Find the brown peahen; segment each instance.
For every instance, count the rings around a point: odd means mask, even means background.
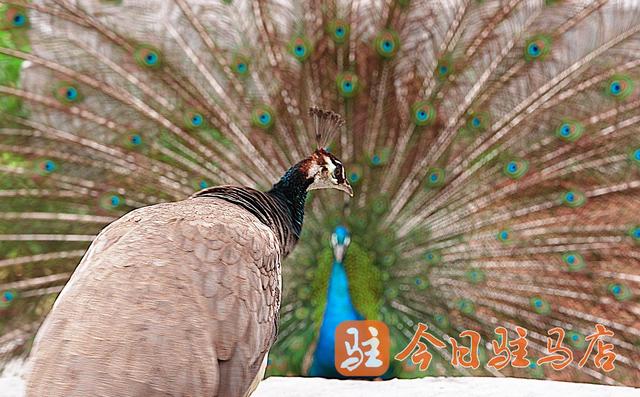
[[[330,283],[344,272],[355,317],[382,320],[390,327],[393,355],[405,347],[421,321],[434,336],[446,341],[468,328],[482,334],[479,369],[451,366],[451,350],[429,347],[434,356],[428,371],[421,371],[409,360],[394,363],[387,377],[438,375],[517,376],[640,386],[640,58],[640,6],[636,1],[570,0],[383,0],[367,1],[217,0],[97,1],[3,1],[0,43],[0,169],[3,173],[0,182],[0,354],[3,361],[29,352],[34,334],[86,250],[103,227],[137,207],[181,200],[208,186],[234,184],[265,191],[313,146],[315,131],[327,132],[305,113],[313,105],[334,110],[346,119],[339,138],[326,148],[326,156],[343,160],[355,197],[309,193],[301,242],[282,267],[283,289],[277,341],[269,353],[268,375],[320,375],[323,324],[329,324]],[[128,313],[145,317],[157,312],[173,322],[186,291],[179,289],[189,263],[181,267],[153,266],[154,273],[116,280],[86,273],[106,293],[86,301],[63,295],[56,310],[75,304],[88,320]],[[497,369],[487,365],[499,325],[516,338],[516,325],[528,330],[530,367]],[[617,355],[613,372],[579,362],[597,323],[616,333],[608,339]],[[575,353],[572,364],[561,372],[535,362],[547,354],[547,332],[556,326],[566,330],[565,344]],[[174,278],[176,285],[150,285],[153,308],[129,298],[147,277]],[[192,347],[195,360],[210,348],[181,324],[172,336]],[[179,366],[191,358],[175,356],[170,346],[156,355]],[[177,255],[169,245],[158,250],[159,265]],[[121,333],[116,320],[98,336],[108,339]],[[120,375],[128,368],[114,360],[106,371]],[[134,211],[102,233],[137,219]],[[62,332],[62,326],[49,321],[44,335]],[[189,211],[174,218],[196,219],[207,214]],[[183,203],[216,202],[222,198],[197,197]],[[160,386],[161,375],[135,387]],[[237,219],[232,204],[224,219]],[[224,278],[222,282],[238,288],[240,281]],[[183,321],[204,321],[192,312]],[[142,246],[126,255],[145,255]],[[139,338],[154,338],[141,327]]]

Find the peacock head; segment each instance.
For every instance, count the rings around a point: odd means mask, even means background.
[[[306,166],[307,178],[310,182],[306,191],[331,188],[343,191],[353,197],[353,191],[345,176],[345,170],[341,161],[334,155],[325,149],[325,148],[331,141],[336,132],[343,127],[345,123],[343,118],[338,114],[334,112],[325,110],[315,107],[310,107],[309,112],[315,128],[315,134],[318,149],[307,159]]]
[[[342,262],[346,251],[350,243],[350,236],[348,230],[345,226],[339,225],[334,230],[332,234],[331,241],[333,249],[334,256],[337,262]]]
[[[344,167],[338,158],[322,148],[315,151],[309,159],[309,163],[307,171],[307,179],[312,180],[306,191],[331,188],[343,191],[353,197],[353,192],[352,188],[346,179]]]

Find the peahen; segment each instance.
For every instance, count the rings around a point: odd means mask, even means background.
[[[282,286],[281,259],[286,258],[297,244],[302,228],[306,195],[309,190],[333,188],[352,194],[341,161],[320,147],[309,157],[292,166],[267,193],[240,186],[221,186],[204,189],[186,200],[143,207],[129,213],[106,227],[94,240],[37,333],[31,355],[27,392],[28,396],[157,395],[247,396],[253,392],[264,375],[268,352],[276,338]],[[342,125],[342,119],[333,112],[312,108],[310,112],[320,139]]]
[[[269,353],[268,375],[310,374],[324,316],[333,261],[330,236],[336,225],[347,225],[351,240],[344,265],[353,306],[362,318],[383,320],[390,328],[393,355],[405,347],[421,321],[434,336],[446,341],[468,328],[482,334],[479,369],[452,367],[450,349],[429,348],[434,357],[427,371],[421,371],[408,360],[393,363],[394,377],[433,375],[521,376],[640,386],[640,88],[640,5],[634,1],[523,0],[227,1],[204,0],[106,1],[37,0],[3,2],[0,44],[1,176],[0,205],[0,352],[3,360],[28,353],[34,333],[92,240],[105,225],[137,207],[183,199],[211,185],[234,184],[265,190],[293,163],[304,156],[314,139],[314,123],[304,115],[312,104],[343,114],[346,122],[339,139],[326,149],[343,160],[355,198],[309,194],[301,243],[283,265],[283,292],[277,341]],[[501,326],[514,338],[516,325],[528,329],[530,367],[496,369],[487,365],[495,328]],[[579,362],[597,322],[614,331],[615,370],[610,372]],[[575,352],[572,364],[560,372],[534,362],[547,354],[547,332],[556,326],[566,329],[566,344]],[[137,304],[118,299],[105,313]]]

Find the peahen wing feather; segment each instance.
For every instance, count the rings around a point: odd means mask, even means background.
[[[451,368],[449,351],[436,351],[428,374],[514,375],[640,386],[639,262],[640,114],[639,79],[640,9],[634,1],[472,0],[278,1],[91,1],[41,0],[4,2],[0,53],[7,72],[0,75],[1,114],[0,267],[3,294],[1,354],[7,357],[27,350],[29,339],[95,234],[106,224],[136,207],[184,198],[197,189],[230,182],[264,189],[314,144],[313,128],[303,116],[310,105],[321,105],[345,115],[347,131],[330,150],[340,154],[357,194],[347,207],[342,199],[311,196],[301,245],[284,268],[285,285],[279,341],[272,351],[270,373],[299,374],[303,366],[300,351],[313,342],[320,308],[313,306],[319,254],[325,249],[333,226],[345,222],[359,246],[373,258],[384,287],[378,294],[381,319],[390,325],[395,349],[405,346],[419,320],[444,341],[466,328],[480,331],[484,342],[493,339],[495,326],[528,328],[532,358],[546,354],[546,330],[563,326],[576,357],[570,368],[560,372],[541,367],[495,370],[484,364],[477,370]],[[595,322],[614,330],[617,368],[610,373],[577,364]],[[419,376],[423,373],[406,364],[399,376]]]
[[[35,375],[28,382],[28,395],[194,395],[244,395],[257,377],[271,345],[275,339],[280,298],[279,245],[273,232],[253,215],[238,207],[218,199],[197,198],[175,203],[161,204],[136,210],[110,225],[98,235],[59,297],[38,334],[31,356]]]

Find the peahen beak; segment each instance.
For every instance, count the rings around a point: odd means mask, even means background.
[[[342,191],[346,193],[351,197],[353,197],[353,190],[350,184],[345,180],[344,183],[336,185],[335,188]]]

